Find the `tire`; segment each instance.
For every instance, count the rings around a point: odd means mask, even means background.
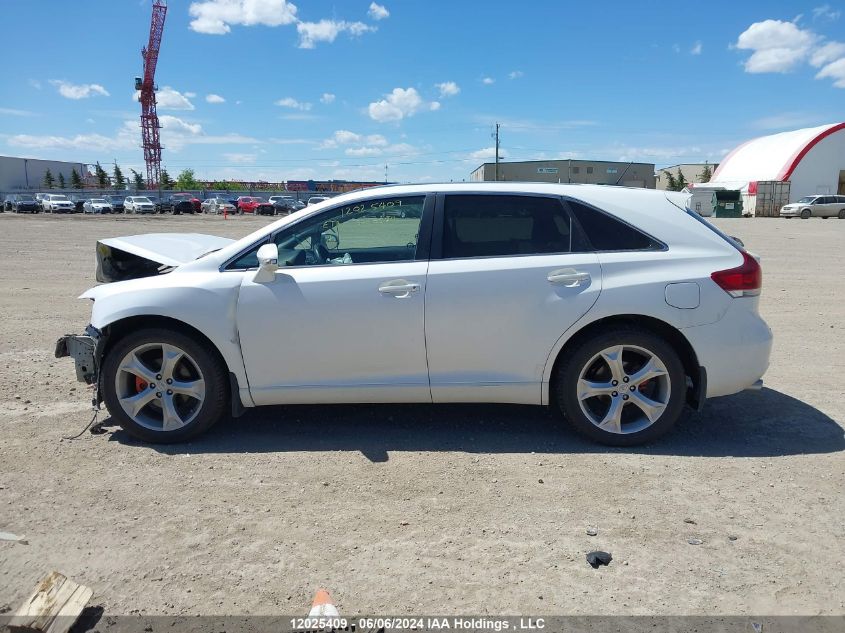
[[[686,378],[682,362],[672,346],[659,336],[647,330],[634,327],[618,326],[581,341],[573,350],[568,350],[566,356],[556,369],[552,384],[552,403],[579,433],[599,443],[615,446],[634,446],[652,441],[668,432],[677,421],[685,404]],[[602,354],[610,350],[616,353],[621,349],[624,366],[617,366],[616,373],[612,374],[611,363]],[[645,367],[644,360],[652,358],[652,365],[658,372],[635,384],[636,376]],[[589,393],[580,388],[582,375],[598,388]],[[630,382],[636,385],[625,392],[617,387],[625,387]],[[638,405],[637,401],[643,402],[652,415]],[[614,406],[619,415],[613,417]],[[612,385],[615,376],[618,385]],[[599,428],[602,423],[609,428]],[[598,392],[598,395],[584,395]]]
[[[802,210],[800,215],[801,219],[809,219],[811,216],[811,212],[809,209],[806,209]]]
[[[162,328],[152,328],[136,331],[117,341],[107,353],[102,366],[100,383],[105,403],[110,414],[127,433],[146,442],[157,443],[170,443],[186,441],[206,431],[227,414],[229,399],[229,385],[226,369],[221,360],[201,343],[178,331]],[[166,348],[169,354],[181,351],[182,355],[169,369],[161,361]],[[165,381],[170,375],[174,382],[152,386],[155,380]],[[167,430],[166,417],[172,427]],[[169,410],[170,416],[164,416],[165,409]],[[179,394],[178,384],[184,391]],[[171,385],[176,394],[167,387]]]
[[[838,219],[845,219],[845,209],[841,209],[838,215]]]

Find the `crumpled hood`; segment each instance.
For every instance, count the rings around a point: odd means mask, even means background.
[[[194,260],[201,255],[209,251],[222,248],[234,242],[232,239],[209,235],[192,233],[154,233],[105,239],[96,242],[96,280],[102,282],[112,282],[157,275],[167,272],[180,265]]]

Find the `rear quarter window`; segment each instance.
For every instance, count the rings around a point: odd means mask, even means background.
[[[577,220],[594,250],[601,251],[658,250],[664,247],[661,243],[634,227],[608,214],[590,206],[574,200],[568,200],[567,205],[573,215]]]

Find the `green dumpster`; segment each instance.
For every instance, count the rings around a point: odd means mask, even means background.
[[[718,190],[714,192],[716,199],[714,209],[714,216],[723,218],[728,217],[735,218],[742,217],[743,213],[743,204],[739,190]]]

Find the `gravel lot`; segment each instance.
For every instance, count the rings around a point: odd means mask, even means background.
[[[87,389],[75,382],[72,361],[52,358],[55,340],[61,334],[81,331],[88,322],[90,305],[75,298],[93,283],[95,239],[156,231],[189,231],[241,237],[269,218],[20,216],[0,214],[0,403],[0,530],[27,536],[28,544],[0,541],[0,605],[18,606],[41,576],[53,568],[94,589],[94,601],[110,613],[188,614],[305,613],[317,586],[327,586],[343,613],[612,614],[845,614],[842,563],[845,559],[843,426],[845,417],[845,220],[717,219],[717,224],[764,258],[763,312],[775,334],[775,347],[764,390],[710,401],[702,414],[690,413],[673,434],[651,447],[621,450],[588,444],[543,409],[512,406],[297,406],[260,410],[220,425],[192,444],[170,447],[141,446],[116,428],[68,442],[90,419]],[[607,549],[615,557],[610,566],[593,571],[583,558],[590,549]]]

